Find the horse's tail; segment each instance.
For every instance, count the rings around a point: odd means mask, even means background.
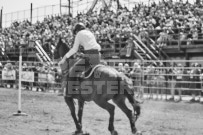
[[[140,106],[140,102],[135,99],[134,94],[134,90],[132,80],[125,76],[120,76],[119,79],[120,86],[119,90],[120,88],[120,93],[124,94],[127,98],[133,107],[135,115],[138,117],[140,114],[141,107]]]

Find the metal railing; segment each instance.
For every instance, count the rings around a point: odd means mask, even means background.
[[[193,94],[200,97],[203,91],[203,71],[202,73],[203,68],[197,64],[203,64],[203,60],[191,60],[187,61],[183,60],[163,61],[162,62],[167,64],[164,66],[148,66],[154,61],[128,60],[104,60],[107,64],[121,71],[133,80],[135,93],[142,96],[144,98],[149,98],[158,99],[156,98],[164,99],[168,99],[173,96],[177,95],[182,98],[189,97],[190,99]],[[52,91],[52,92],[61,90],[61,77],[60,68],[56,66],[57,67],[51,67],[43,66],[43,63],[31,62],[23,62],[23,71],[24,76],[30,76],[30,78],[21,82],[26,89],[36,91]],[[6,80],[3,74],[3,68],[1,68],[1,83],[5,88],[7,85],[16,87],[18,83],[18,67],[14,66],[13,70],[15,70],[16,74],[16,79],[10,80]],[[120,70],[121,67],[118,66],[119,63],[128,64],[129,66],[124,70]],[[135,62],[141,66],[139,67],[133,67]],[[184,67],[189,62],[191,67]],[[173,67],[173,65],[180,65],[181,62],[182,66],[177,66]],[[7,64],[2,62],[2,66]],[[16,62],[10,62],[14,65]],[[25,70],[25,64],[26,63],[27,67]]]

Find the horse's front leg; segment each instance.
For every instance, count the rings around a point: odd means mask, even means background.
[[[65,101],[69,108],[71,112],[71,115],[75,123],[76,127],[76,133],[75,131],[76,134],[81,133],[82,133],[82,126],[78,120],[76,116],[75,109],[75,107],[74,102],[72,97],[66,97],[65,95],[64,99],[65,97]]]
[[[78,121],[82,127],[82,118],[84,105],[84,101],[78,100]]]

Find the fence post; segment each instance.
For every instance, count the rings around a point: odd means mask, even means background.
[[[60,16],[62,14],[61,7],[62,6],[61,3],[62,5],[61,0],[60,1],[59,9],[60,7],[59,11],[60,9]]]
[[[145,61],[141,60],[141,65],[140,63],[141,67],[141,81],[140,79],[141,83],[141,88],[143,92],[143,99],[144,97],[145,90],[144,81],[144,62]]]

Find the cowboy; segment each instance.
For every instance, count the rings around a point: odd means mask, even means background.
[[[74,79],[78,79],[78,77],[81,77],[82,73],[91,67],[93,67],[98,64],[100,63],[101,55],[100,53],[101,47],[97,42],[95,37],[93,33],[86,29],[85,25],[82,23],[78,23],[74,26],[73,31],[74,36],[75,34],[75,38],[73,46],[66,54],[63,58],[59,63],[59,65],[64,65],[62,64],[66,63],[66,59],[70,58],[73,55],[78,51],[80,44],[84,49],[84,57],[77,61],[73,66],[72,71],[69,71],[69,76],[68,78],[72,80],[70,81],[76,81],[74,82],[78,83],[78,81]],[[64,73],[64,71],[68,71],[69,68],[67,67],[64,68],[66,69],[62,69],[62,73],[64,76],[63,78],[62,89],[64,89],[66,85],[67,81],[67,78],[65,74]],[[82,64],[82,68],[81,66]]]
[[[137,96],[141,98],[143,98],[143,94],[144,92],[142,86],[142,70],[141,65],[137,62],[135,62],[133,66],[133,68],[131,72],[130,71],[130,76],[133,80],[134,84],[135,87],[138,92],[138,95]]]
[[[192,100],[191,98],[190,102],[201,102],[201,82],[200,78],[201,72],[199,69],[200,65],[201,64],[195,63],[192,64],[193,69],[191,69],[190,76],[190,81],[191,79],[190,87],[192,96]],[[196,96],[197,96],[199,95],[198,99],[196,100],[195,101]]]

